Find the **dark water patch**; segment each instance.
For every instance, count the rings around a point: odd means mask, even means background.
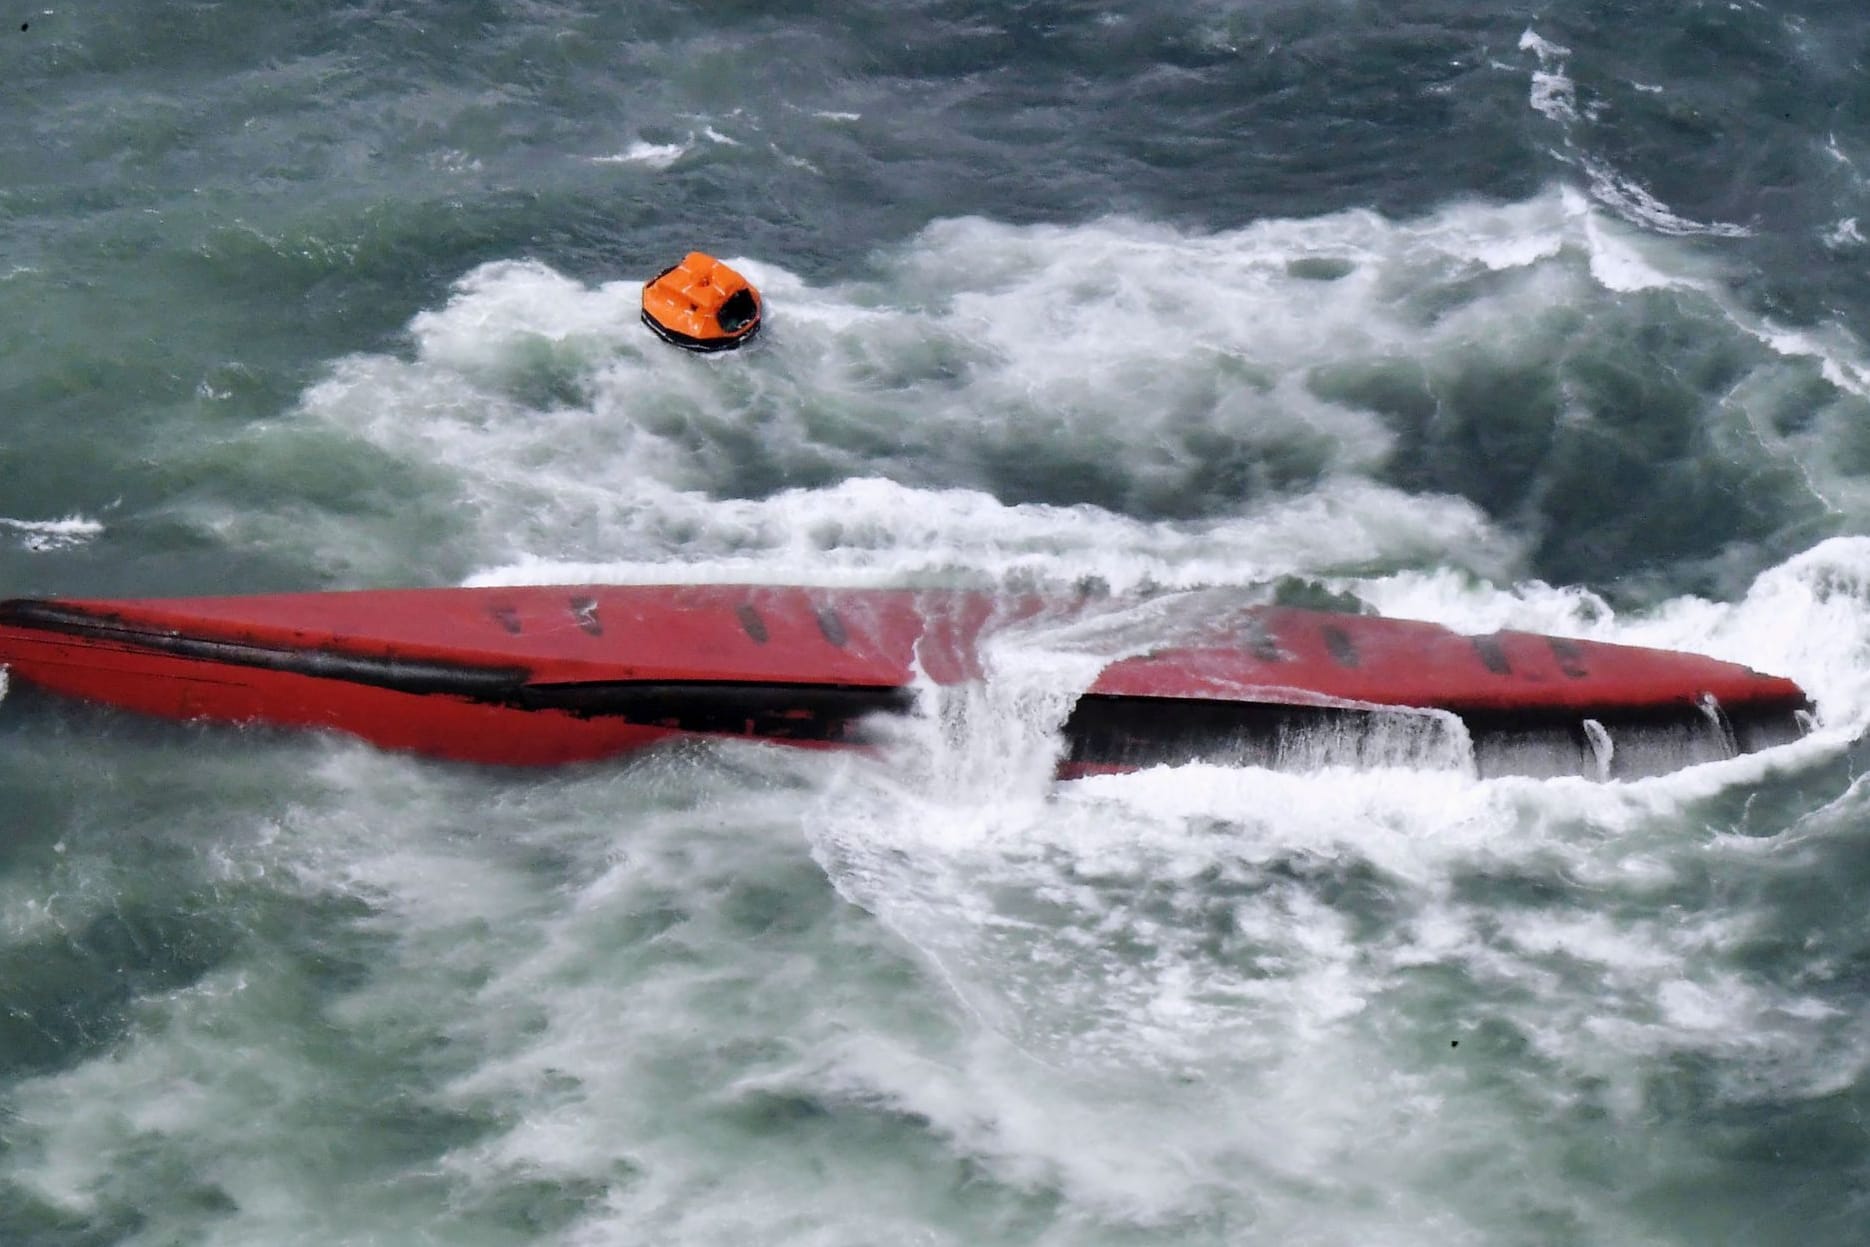
[[[1028,438],[1015,436],[982,447],[978,450],[982,483],[996,498],[1011,505],[1036,503],[1085,504],[1123,512],[1133,507],[1142,512],[1154,511],[1170,497],[1137,498],[1137,481],[1131,465],[1113,461],[1098,453],[1074,453],[1069,443],[1062,444],[1055,438],[1034,435]]]
[[[1359,947],[1375,946],[1409,921],[1416,914],[1421,898],[1410,888],[1368,860],[1350,856],[1338,858],[1289,853],[1274,859],[1266,865],[1266,878],[1276,881],[1288,881],[1310,900],[1319,903],[1344,922],[1349,939]]]
[[[1452,877],[1451,898],[1484,914],[1498,914],[1562,910],[1578,904],[1583,897],[1584,886],[1567,876],[1565,862],[1556,855],[1546,855],[1533,861],[1478,865],[1459,869]]]
[[[347,1087],[336,1100],[302,1107],[295,1124],[313,1135],[334,1141],[351,1140],[332,1152],[325,1163],[334,1175],[404,1172],[487,1138],[502,1124],[494,1114],[462,1111],[425,1101],[427,1093],[421,1073],[413,1069],[385,1069],[371,1060],[368,1050],[355,1052],[374,1075],[374,1087]],[[410,1186],[447,1185],[441,1177],[416,1172]],[[343,1062],[331,1069],[345,1069]]]
[[[0,975],[32,1011],[37,975],[47,978],[42,995],[89,1025],[54,1035],[58,1050],[34,1069],[13,1061],[10,1076],[85,1067],[107,1041],[126,1051],[125,1069],[140,1068],[137,1056],[176,1068],[175,1086],[128,1082],[124,1120],[112,1123],[89,1195],[101,1211],[83,1218],[84,1229],[129,1218],[182,1238],[195,1238],[211,1223],[250,1212],[209,1175],[228,1172],[228,1154],[273,1139],[271,1160],[311,1185],[394,1187],[398,1198],[441,1207],[449,1184],[434,1172],[436,1158],[476,1143],[501,1124],[496,1114],[450,1108],[432,1089],[472,1066],[473,1059],[418,1011],[374,1006],[384,975],[395,974],[394,939],[374,907],[346,893],[295,894],[256,882],[237,888],[220,883],[183,898],[159,895],[164,911],[129,929],[120,904],[71,943],[88,956],[77,960],[51,941],[8,947]],[[210,903],[221,940],[215,965],[187,965],[174,974],[174,932],[158,925],[196,919]],[[64,1090],[58,1082],[19,1085],[35,1108],[12,1136],[29,1150],[52,1124],[45,1110],[87,1083],[82,1076]],[[260,1115],[246,1123],[191,1112],[194,1102],[249,1107]],[[210,998],[177,991],[213,969],[221,974]],[[71,1001],[101,976],[107,985],[90,1000]],[[20,1053],[16,1035],[8,1033],[1,1051]],[[151,1118],[143,1111],[157,1105],[177,1109]],[[106,964],[103,975],[92,974],[87,961]],[[93,1106],[82,1098],[71,1107],[80,1114]]]
[[[1295,258],[1287,263],[1286,270],[1292,276],[1307,280],[1326,282],[1339,280],[1355,271],[1356,263],[1350,259],[1325,256]]]
[[[0,947],[0,981],[8,985],[4,1009],[0,1009],[0,1082],[68,1067],[91,1058],[120,1039],[136,1025],[138,1000],[189,986],[226,961],[238,944],[238,926],[220,911],[218,896],[200,891],[181,898],[160,895],[139,899],[119,899],[110,911],[92,918],[76,931]]]
[[[629,1187],[638,1177],[637,1171],[626,1161],[619,1159],[609,1180],[584,1177],[518,1179],[483,1183],[461,1197],[465,1221],[516,1236],[514,1242],[536,1242],[539,1237],[561,1233],[580,1220],[602,1211],[620,1189]]]
[[[196,1160],[172,1147],[168,1139],[154,1133],[138,1136],[114,1151],[112,1173],[95,1194],[101,1209],[86,1220],[105,1224],[133,1222],[146,1231],[159,1221],[167,1233],[199,1235],[211,1232],[213,1225],[239,1211],[239,1206],[223,1187],[205,1179],[196,1167]]]
[[[1312,370],[1307,383],[1319,397],[1375,411],[1399,436],[1382,478],[1404,489],[1460,494],[1534,538],[1532,571],[1552,583],[1583,584],[1617,595],[1648,574],[1669,568],[1673,590],[1735,595],[1759,569],[1791,552],[1826,512],[1795,461],[1763,451],[1746,424],[1750,417],[1793,428],[1811,416],[1798,414],[1812,396],[1848,401],[1811,369],[1790,389],[1734,396],[1744,379],[1770,375],[1786,367],[1728,324],[1683,308],[1672,296],[1646,296],[1587,317],[1555,312],[1542,332],[1525,336],[1511,351],[1476,350],[1424,361],[1358,361]],[[1752,551],[1737,567],[1732,556],[1740,548]],[[1750,413],[1728,404],[1757,404]]]
[[[712,496],[728,498],[765,499],[785,490],[827,488],[847,476],[854,464],[841,445],[818,446],[793,444],[778,453],[772,431],[791,422],[793,414],[756,400],[752,410],[693,402],[674,395],[660,402],[654,411],[637,416],[644,428],[682,448],[705,468]],[[901,447],[884,427],[869,433],[859,426],[827,421],[822,414],[810,424],[848,444],[853,438],[897,450]]]
[[[87,1216],[55,1207],[13,1183],[0,1180],[0,1241],[29,1247],[107,1247],[130,1239],[147,1225],[147,1218],[136,1210],[120,1207]]]
[[[120,868],[119,885],[142,893],[121,892],[79,926],[0,948],[0,980],[8,985],[5,1014],[0,1020],[9,1040],[0,1050],[0,1073],[10,1078],[65,1068],[92,1057],[151,1021],[150,1003],[201,981],[207,974],[230,965],[257,942],[283,952],[326,994],[344,993],[365,982],[368,972],[359,952],[329,938],[334,924],[361,917],[356,902],[337,897],[296,905],[251,888],[178,876],[179,861],[160,868],[161,853],[146,852],[148,866]],[[121,847],[129,854],[155,846],[133,840]],[[97,888],[93,879],[66,880],[66,886]],[[87,899],[81,892],[67,904],[80,906]],[[46,903],[57,907],[56,893]]]
[[[1791,832],[1795,839],[1803,828],[1817,826],[1844,815],[1854,803],[1846,796],[1853,780],[1870,758],[1870,741],[1860,741],[1833,755],[1767,770],[1756,782],[1725,788],[1695,802],[1687,812],[1683,822],[1717,835],[1732,835],[1759,841]]]
[[[1861,923],[1861,893],[1870,880],[1870,840],[1862,832],[1866,802],[1856,787],[1832,802],[1801,813],[1798,807],[1815,805],[1824,790],[1815,783],[1793,798],[1767,789],[1761,799],[1791,807],[1775,838],[1758,847],[1713,857],[1702,863],[1701,895],[1684,892],[1674,898],[1685,907],[1724,906],[1753,919],[1740,936],[1724,944],[1719,956],[1757,981],[1769,983],[1835,1010],[1830,1019],[1819,1018],[1811,1029],[1827,1044],[1844,1042],[1861,1015],[1864,992],[1870,985],[1870,940]],[[1739,815],[1751,821],[1757,812],[1743,806]]]
[[[1726,1079],[1718,1062],[1698,1054],[1666,1059],[1648,1071],[1642,1083],[1644,1116],[1635,1129],[1641,1137],[1666,1142],[1671,1161],[1613,1175],[1630,1207],[1656,1232],[1707,1243],[1800,1242],[1841,1245],[1857,1241],[1859,1220],[1870,1203],[1864,1196],[1865,1113],[1870,1097],[1862,1088],[1816,1100],[1799,1099],[1733,1104],[1722,1094]]]
[[[784,871],[767,870],[760,878],[738,881],[717,900],[722,918],[740,938],[759,939],[783,935],[795,938],[823,921],[829,892],[822,874],[809,859],[796,859]]]
[[[593,398],[593,347],[580,342],[549,339],[541,336],[527,339],[514,345],[502,363],[500,385],[502,394],[529,411],[549,411],[555,408],[577,408],[590,406]]]
[[[1372,615],[1378,613],[1370,604],[1347,590],[1336,589],[1322,582],[1310,578],[1294,576],[1280,576],[1271,583],[1271,600],[1274,605],[1310,610],[1355,615]]]
[[[760,1090],[738,1096],[727,1115],[735,1122],[756,1135],[788,1134],[809,1123],[815,1123],[832,1115],[832,1107],[819,1097],[799,1093]],[[910,1113],[905,1123],[917,1129],[926,1129],[929,1123],[925,1118]]]
[[[1490,982],[1484,995],[1460,1000],[1455,1010],[1437,1017],[1416,1015],[1414,1045],[1434,1051],[1435,1059],[1429,1068],[1452,1072],[1453,1082],[1479,1094],[1484,1103],[1505,1105],[1513,1120],[1524,1124],[1523,1128],[1549,1130],[1553,1125],[1550,1107],[1553,1088],[1563,1082],[1566,1074],[1537,1051],[1524,1023],[1524,1004],[1510,986],[1503,992]]]
[[[41,64],[29,85],[41,97],[82,101],[101,83],[133,93],[137,107],[116,110],[158,130],[146,140],[107,142],[111,117],[68,113],[64,128],[98,145],[78,167],[104,167],[126,150],[144,173],[180,186],[238,165],[250,179],[279,165],[281,181],[361,186],[414,163],[458,152],[437,181],[468,203],[502,183],[553,192],[567,177],[562,154],[614,152],[618,134],[693,134],[709,123],[729,128],[737,147],[716,143],[648,181],[634,170],[609,171],[612,204],[638,199],[672,222],[706,222],[725,246],[832,264],[953,210],[952,168],[969,167],[973,209],[1008,220],[1073,219],[1121,208],[1211,224],[1292,212],[1294,195],[1324,205],[1348,184],[1403,210],[1428,207],[1463,170],[1507,196],[1531,191],[1540,160],[1515,127],[1490,120],[1485,97],[1523,99],[1523,84],[1481,66],[1484,49],[1509,46],[1519,31],[1511,19],[1444,11],[1405,24],[1362,10],[1324,23],[1298,6],[1279,12],[1188,14],[1142,3],[1097,15],[1065,4],[985,18],[968,6],[846,4],[812,15],[762,13],[739,22],[674,4],[606,10],[568,3],[518,22],[511,13],[423,4],[391,13],[369,6],[295,10],[260,29],[205,8],[174,9],[160,19],[117,4],[94,12],[81,35],[85,66]],[[1458,115],[1495,137],[1490,151],[1451,139],[1444,147],[1455,168],[1420,177],[1414,147]],[[1337,120],[1331,145],[1310,137],[1321,117]],[[166,78],[143,80],[144,64],[165,66]]]
[[[288,1107],[283,1115],[293,1135],[282,1150],[291,1154],[301,1180],[341,1189],[369,1174],[371,1191],[356,1193],[346,1211],[374,1217],[379,1225],[393,1223],[415,1208],[431,1208],[434,1220],[451,1220],[460,1213],[450,1206],[451,1184],[429,1166],[452,1148],[469,1144],[483,1135],[486,1123],[473,1122],[460,1115],[414,1107],[395,1092],[368,1104],[336,1087],[321,1113]],[[204,1173],[227,1167],[227,1157],[211,1142],[165,1132],[147,1132],[126,1137],[111,1149],[111,1167],[90,1193],[100,1211],[86,1221],[156,1227],[171,1241],[190,1241],[242,1218],[267,1215],[267,1208],[246,1209],[224,1188],[204,1178]],[[307,1209],[312,1218],[329,1210]]]
[[[310,568],[302,552],[247,544],[230,547],[192,525],[157,519],[128,524],[85,546],[42,553],[0,547],[0,579],[9,595],[30,596],[114,597],[239,592],[282,592],[321,587],[358,587],[358,578],[344,568]],[[42,714],[47,703],[31,690],[17,684],[7,700],[10,708],[15,697],[40,708],[31,713]]]
[[[1536,1001],[1531,986],[1480,973],[1476,966],[1460,956],[1447,956],[1432,960],[1410,959],[1410,963],[1390,972],[1384,985],[1374,994],[1382,1009],[1377,1025],[1387,1042],[1404,1046],[1411,1054],[1410,1068],[1455,1069],[1464,1078],[1519,1097],[1514,1067],[1496,1064],[1493,1057],[1524,1054],[1523,1036],[1510,1020]]]
[[[919,88],[919,106],[948,133],[982,139],[990,169],[1003,152],[1044,151],[1039,177],[1007,182],[1027,190],[1048,185],[1079,216],[1094,203],[1185,220],[1205,206],[1231,201],[1249,215],[1264,215],[1255,205],[1275,198],[1287,206],[1337,195],[1356,181],[1392,208],[1410,193],[1390,145],[1441,132],[1481,94],[1495,90],[1479,59],[1487,46],[1508,47],[1519,33],[1509,18],[1443,9],[1400,22],[1372,10],[1295,6],[1190,10],[1142,3],[1098,12],[1048,3],[989,18],[960,6],[929,5],[875,44],[886,72]],[[1485,153],[1495,185],[1536,163],[1509,128],[1488,127],[1503,140]],[[1452,143],[1425,158],[1447,180],[1458,182],[1479,153]],[[980,84],[973,97],[938,94],[936,84],[958,81]],[[1132,128],[1123,120],[1147,113],[1155,124]],[[1162,189],[1147,191],[1144,170],[1154,170]],[[1006,219],[1029,219],[1028,211],[994,211]],[[1103,122],[1102,134],[1081,124],[1086,116]],[[1498,82],[1500,104],[1513,88]]]
[[[1238,399],[1239,371],[1224,365],[1177,375],[1157,373],[1138,378],[1128,401],[1078,420],[1064,419],[1056,409],[1016,407],[996,414],[998,427],[957,455],[953,447],[930,442],[927,455],[904,461],[905,475],[918,476],[937,466],[950,480],[957,472],[1007,504],[1093,505],[1147,521],[1196,519],[1237,512],[1267,498],[1303,492],[1321,481],[1344,451],[1334,433],[1294,423],[1263,433],[1251,417],[1228,410]],[[1159,430],[1153,444],[1131,445],[1122,426],[1138,422]],[[1258,378],[1246,378],[1246,384],[1258,388]]]
[[[15,682],[0,705],[0,726],[8,746],[0,755],[0,784],[41,795],[29,817],[9,808],[7,828],[17,843],[40,844],[57,838],[73,850],[107,857],[123,850],[152,871],[185,871],[224,838],[246,842],[269,808],[317,790],[317,781],[307,774],[318,749],[301,738],[293,748],[268,759],[236,748],[199,748],[205,730],[193,724],[164,724],[152,734],[131,739],[114,734],[107,725],[152,727],[143,718],[72,702]],[[207,731],[204,738],[226,744],[244,739],[243,731]],[[33,714],[20,713],[31,703]]]
[[[1023,1241],[1017,1230],[1038,1231],[1058,1216],[1067,1198],[1048,1175],[1032,1174],[1011,1182],[995,1166],[958,1151],[943,1129],[923,1114],[886,1098],[855,1092],[824,1093],[802,1089],[762,1088],[733,1093],[712,1103],[698,1124],[721,1148],[738,1154],[748,1149],[785,1156],[787,1168],[801,1170],[800,1179],[816,1184],[829,1171],[899,1192],[918,1216],[956,1222],[967,1232],[997,1240],[1002,1233],[1015,1233],[1003,1241]],[[916,1190],[901,1193],[900,1176],[905,1171],[921,1175]]]
[[[1061,932],[1094,932],[1099,957],[1144,967],[1185,952],[1212,968],[1251,978],[1282,977],[1291,973],[1287,949],[1242,922],[1243,914],[1269,909],[1283,912],[1296,902],[1320,907],[1345,925],[1347,937],[1361,946],[1377,943],[1410,919],[1417,897],[1370,861],[1352,856],[1337,858],[1289,852],[1265,862],[1218,864],[1189,877],[1155,879],[1131,873],[1093,874],[1070,861],[1056,862],[1057,878],[1070,886],[1058,887],[1050,874],[1039,884],[1005,883],[984,889],[998,922],[1001,951],[1010,963],[1024,963],[1031,949],[1053,946]]]
[[[311,738],[304,732],[259,726],[174,721],[72,699],[17,680],[10,684],[1,713],[16,736],[15,766],[36,771],[32,785],[51,790],[50,818],[33,830],[39,835],[84,838],[112,836],[124,843],[179,841],[198,831],[206,843],[226,826],[198,821],[194,811],[231,811],[243,797],[264,809],[270,802],[266,784],[280,782],[270,764],[302,753]],[[219,771],[202,755],[214,755],[232,771],[247,763],[256,768],[244,778],[231,774],[223,805],[205,784],[163,792],[163,767],[206,777]],[[46,751],[62,748],[74,762],[94,768],[91,776],[62,774],[62,768],[43,766]],[[189,810],[180,794],[192,788],[200,804]],[[110,854],[112,845],[86,844]],[[174,820],[164,828],[160,820],[165,814]],[[160,811],[153,820],[144,816],[149,810]]]
[[[1576,87],[1576,113],[1564,122],[1540,122],[1578,157],[1661,202],[1677,221],[1731,223],[1750,229],[1754,236],[1722,246],[1747,258],[1742,282],[1753,306],[1798,325],[1829,319],[1841,307],[1862,310],[1864,283],[1828,253],[1825,236],[1862,204],[1862,173],[1839,155],[1862,137],[1870,103],[1859,66],[1867,42],[1860,14],[1844,6],[1819,3],[1780,7],[1708,5],[1684,12],[1682,21],[1653,29],[1641,13],[1595,4],[1565,5],[1529,19],[1540,35],[1571,50],[1562,69]]]
[[[1232,430],[1194,426],[1179,434],[1179,458],[1193,466],[1185,480],[1133,490],[1140,495],[1126,500],[1125,510],[1146,519],[1184,519],[1213,514],[1281,494],[1303,492],[1316,485],[1330,469],[1341,450],[1332,437],[1322,434],[1245,442]]]
[[[1828,431],[1827,441],[1839,468],[1854,478],[1870,477],[1870,402],[1857,397],[1832,394],[1809,406],[1815,422],[1821,421]],[[1791,422],[1796,420],[1797,398],[1772,411],[1771,418]]]
[[[1437,378],[1434,391],[1436,425],[1414,457],[1406,448],[1398,458],[1397,481],[1408,486],[1443,488],[1453,485],[1495,516],[1514,517],[1536,503],[1538,480],[1550,452],[1562,406],[1557,378],[1546,367],[1482,358],[1464,362],[1457,371]],[[1485,472],[1473,473],[1476,466],[1485,464]]]

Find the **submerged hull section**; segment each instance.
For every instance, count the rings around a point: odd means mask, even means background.
[[[1074,619],[1106,603],[945,591],[831,590],[761,586],[605,586],[402,590],[130,601],[16,600],[0,604],[0,661],[20,683],[153,716],[340,730],[385,747],[480,763],[546,765],[603,758],[685,735],[742,737],[818,747],[864,744],[872,716],[912,710],[918,687],[980,680],[984,646],[1009,633]],[[1079,697],[1065,724],[1061,771],[1069,776],[1201,758],[1268,765],[1470,756],[1478,772],[1633,777],[1778,744],[1803,734],[1809,702],[1795,683],[1697,655],[1512,633],[1467,638],[1433,624],[1264,606],[1218,606],[1198,597],[1163,646],[1111,660]]]

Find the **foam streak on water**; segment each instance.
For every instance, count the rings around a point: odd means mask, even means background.
[[[0,527],[15,534],[21,546],[30,551],[54,550],[82,544],[93,540],[103,532],[103,524],[81,516],[73,515],[55,520],[34,520],[0,517]]]

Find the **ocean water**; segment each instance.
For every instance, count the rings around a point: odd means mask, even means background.
[[[1300,580],[1408,617],[1694,649],[1797,677],[1817,700],[1819,730],[1794,746],[1633,783],[1475,779],[1458,768],[1168,769],[1054,785],[1055,728],[1096,667],[1078,636],[1029,635],[989,655],[996,679],[917,718],[875,759],[703,744],[555,772],[511,774],[384,754],[347,740],[147,722],[15,692],[0,703],[0,1245],[596,1245],[1853,1245],[1870,1220],[1870,787],[1859,781],[1870,689],[1870,15],[1850,4],[1207,0],[837,3],[35,0],[0,20],[0,594],[179,594],[427,584],[698,580],[1193,589]],[[729,258],[767,293],[763,339],[722,359],[673,352],[636,323],[640,282],[692,246]]]

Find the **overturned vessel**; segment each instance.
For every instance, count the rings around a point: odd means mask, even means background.
[[[599,759],[685,736],[738,737],[822,748],[870,743],[875,716],[911,711],[921,693],[983,679],[983,653],[993,641],[1108,608],[1104,601],[952,590],[840,589],[747,585],[404,589],[144,600],[17,599],[0,603],[0,661],[18,684],[164,718],[338,730],[385,747],[478,763],[540,765]],[[1480,774],[1565,774],[1625,779],[1790,742],[1811,726],[1809,699],[1793,681],[1699,655],[1514,632],[1467,637],[1431,623],[1267,605],[1215,604],[1197,595],[1168,643],[1110,659],[1078,695],[1061,728],[1060,773],[1067,777],[1198,759],[1268,765],[1340,760],[1397,733],[1452,743]]]

